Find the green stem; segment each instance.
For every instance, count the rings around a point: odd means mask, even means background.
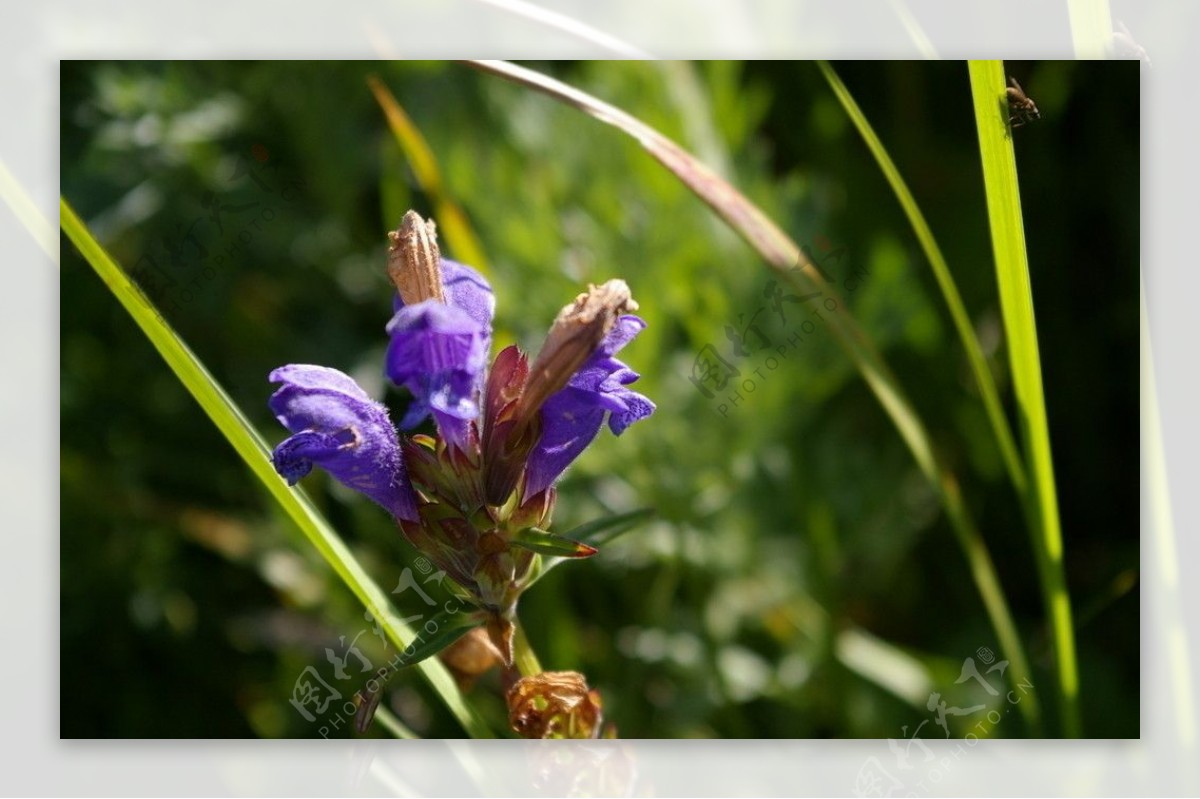
[[[525,632],[523,625],[519,621],[514,620],[515,627],[513,640],[514,654],[514,661],[518,670],[523,677],[528,677],[540,674],[543,670]]]
[[[1031,477],[1026,504],[1027,518],[1048,620],[1054,642],[1063,731],[1068,738],[1080,736],[1079,691],[1071,603],[1066,584],[1061,533],[1032,294],[1011,128],[1008,124],[1005,72],[1001,61],[971,61],[969,67],[998,285],[1017,406],[1019,411],[1028,472]]]

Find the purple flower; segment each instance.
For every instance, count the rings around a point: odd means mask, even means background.
[[[386,357],[385,371],[391,382],[409,389],[414,400],[399,426],[409,430],[432,415],[443,438],[461,449],[467,449],[471,422],[479,416],[479,399],[490,343],[495,301],[488,283],[474,269],[443,258],[440,263],[445,303],[430,298],[407,306],[397,295],[395,302],[396,313],[386,328],[391,338]]]
[[[566,386],[548,398],[541,409],[542,433],[526,461],[526,497],[534,496],[550,486],[596,436],[607,413],[609,428],[618,436],[631,424],[652,414],[656,406],[647,398],[625,386],[639,379],[639,375],[613,356],[641,332],[647,324],[637,316],[622,315],[599,347],[570,379]]]
[[[555,501],[554,483],[596,436],[606,419],[614,435],[655,412],[654,403],[628,387],[640,376],[614,356],[645,328],[627,284],[618,278],[590,287],[560,310],[533,362],[514,345],[503,350],[488,369],[495,301],[491,288],[475,269],[440,258],[435,225],[410,210],[389,237],[388,274],[397,290],[385,364],[386,376],[413,395],[400,427],[412,428],[432,416],[440,436],[398,437],[385,409],[342,372],[319,366],[289,364],[271,373],[270,381],[282,384],[268,404],[292,434],[274,449],[273,466],[293,485],[317,465],[389,510],[406,538],[485,608],[488,636],[511,666],[514,606],[544,546],[561,555],[561,539],[552,547],[546,534]],[[573,557],[592,555],[595,549],[577,543]]]
[[[545,493],[596,436],[606,420],[614,435],[655,411],[652,401],[628,387],[640,376],[614,356],[647,326],[643,320],[628,313],[638,309],[624,280],[615,279],[590,287],[561,309],[533,363],[514,346],[499,355],[487,375],[495,301],[490,285],[473,268],[440,257],[434,225],[410,210],[390,237],[388,272],[397,289],[385,361],[386,376],[413,396],[399,427],[410,430],[432,416],[441,440],[404,451],[384,408],[369,398],[347,375],[325,367],[293,365],[273,371],[270,380],[284,384],[271,399],[271,408],[293,435],[275,448],[275,468],[293,484],[318,464],[347,485],[363,492],[401,519],[413,522],[444,521],[448,508],[469,517],[483,506],[505,507],[524,477],[523,503]],[[403,458],[410,458],[411,479]]]
[[[344,484],[367,495],[398,518],[415,521],[418,517],[413,489],[408,479],[396,433],[384,407],[371,399],[353,379],[338,370],[315,365],[291,364],[274,370],[269,376],[270,382],[283,384],[270,398],[269,406],[281,423],[294,434],[275,447],[272,458],[275,469],[293,485],[310,472],[315,462]]]

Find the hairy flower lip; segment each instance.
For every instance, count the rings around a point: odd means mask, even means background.
[[[390,381],[409,390],[414,395],[413,403],[399,425],[410,430],[432,414],[442,438],[460,449],[468,449],[474,436],[472,426],[479,416],[479,402],[491,339],[491,321],[494,314],[495,300],[490,288],[479,273],[467,266],[441,258],[435,271],[444,291],[444,303],[432,298],[409,304],[402,294],[397,297],[394,316],[387,326],[390,341],[385,358],[385,372]]]
[[[282,384],[267,402],[277,418],[292,434],[273,449],[272,460],[275,469],[293,485],[310,471],[313,464],[320,466],[345,485],[365,494],[398,518],[417,519],[414,493],[408,477],[397,436],[385,408],[374,400],[348,375],[331,368],[305,364],[291,364],[271,371],[270,382]]]

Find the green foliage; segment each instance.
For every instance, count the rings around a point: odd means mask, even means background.
[[[660,412],[616,439],[605,431],[562,481],[553,531],[594,544],[574,527],[651,506],[656,513],[586,558],[547,572],[522,600],[521,621],[545,668],[584,671],[623,736],[892,736],[924,719],[928,689],[963,707],[975,697],[956,681],[962,661],[983,646],[1000,648],[937,496],[871,391],[807,303],[770,304],[770,274],[757,255],[636,143],[581,113],[456,64],[69,63],[63,65],[62,191],[110,253],[146,286],[155,265],[176,284],[146,292],[270,444],[284,436],[266,408],[269,369],[291,361],[340,367],[396,409],[405,399],[384,389],[380,368],[391,295],[383,270],[386,231],[408,206],[432,213],[366,81],[371,71],[392,91],[436,159],[445,193],[460,206],[487,257],[498,300],[496,350],[515,341],[535,351],[555,313],[587,283],[625,277],[650,326],[623,354]],[[349,696],[366,681],[351,658],[346,681],[332,680],[327,653],[353,641],[376,666],[388,659],[357,601],[236,457],[75,251],[62,247],[62,735],[67,736],[319,736],[287,703],[298,675],[311,665]],[[831,263],[845,304],[894,372],[981,529],[1045,701],[1055,681],[1034,559],[976,380],[935,281],[888,183],[812,64],[591,64],[551,66],[554,74],[661,130],[733,183],[802,246],[844,255]],[[1136,65],[1051,63],[1011,67],[1044,114],[1016,136],[1049,429],[1054,436],[1065,573],[1078,607],[1103,597],[1087,624],[1076,619],[1085,734],[1135,736],[1138,722],[1137,592],[1112,588],[1138,566],[1136,481],[1137,189],[1137,105],[1113,107],[1111,91],[1137,92]],[[938,239],[1007,414],[1016,420],[995,279],[968,80],[962,64],[836,64],[836,70],[875,129]],[[318,475],[304,487],[372,581],[387,587],[420,562],[377,508]],[[439,696],[413,672],[395,678],[387,702],[404,727],[426,737],[463,734]],[[689,378],[702,347],[715,346],[755,387],[705,396]],[[471,707],[495,731],[506,726],[493,675],[466,694]],[[771,345],[734,357],[726,331],[755,321]],[[401,619],[428,611],[412,591],[391,597]],[[1022,721],[1006,719],[992,735],[1024,736]]]

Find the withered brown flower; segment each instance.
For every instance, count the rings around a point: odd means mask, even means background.
[[[510,725],[517,734],[530,739],[585,739],[598,737],[602,722],[601,700],[598,692],[589,688],[583,675],[573,671],[554,671],[521,678],[507,692]]]

